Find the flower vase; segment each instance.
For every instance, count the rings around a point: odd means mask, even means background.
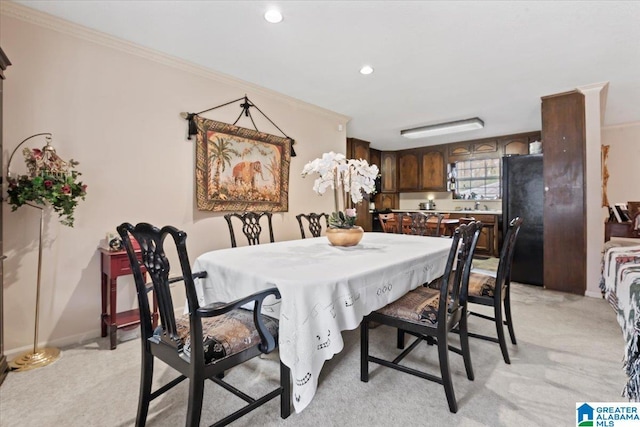
[[[331,228],[331,227],[326,230],[326,235],[331,245],[335,246],[348,247],[357,245],[361,240],[365,231],[359,226],[355,226],[350,228]]]

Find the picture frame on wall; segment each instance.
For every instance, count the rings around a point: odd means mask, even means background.
[[[197,206],[198,210],[221,211],[254,211],[283,212],[288,211],[288,191],[291,150],[291,140],[289,139],[197,116],[195,120],[197,128],[196,145],[196,188]]]

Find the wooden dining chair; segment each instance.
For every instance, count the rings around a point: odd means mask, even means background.
[[[324,213],[316,214],[318,213],[312,213],[308,214],[299,214],[295,216],[298,222],[302,238],[306,238],[305,229],[303,222],[306,222],[307,228],[312,237],[320,237],[323,227],[321,221],[322,218],[324,218],[324,225],[325,231],[328,227],[329,215]]]
[[[379,212],[378,217],[383,230],[386,233],[398,233],[398,224],[397,215],[394,213],[388,213],[384,214]]]
[[[227,222],[230,234],[231,244],[232,248],[237,246],[234,229],[234,222],[240,223],[242,233],[246,236],[249,245],[255,245],[260,244],[260,237],[263,231],[263,226],[266,226],[269,236],[269,240],[272,244],[275,241],[274,238],[272,223],[272,212],[246,212],[236,213],[225,214],[224,217]],[[266,220],[266,225],[264,224]]]
[[[263,300],[270,295],[280,298],[277,288],[268,289],[229,303],[213,303],[200,308],[193,279],[206,277],[206,273],[192,273],[186,247],[186,233],[170,226],[159,229],[147,223],[134,225],[124,223],[117,228],[127,252],[136,286],[140,316],[142,351],[142,366],[136,426],[145,426],[150,402],[163,394],[184,380],[189,378],[189,391],[186,421],[186,426],[198,426],[200,422],[205,379],[210,379],[246,402],[245,406],[217,422],[216,426],[226,425],[280,395],[282,419],[290,415],[290,370],[280,363],[280,386],[256,400],[221,379],[226,371],[263,353],[269,353],[278,347],[278,320],[260,314]],[[180,373],[178,377],[152,392],[154,362],[157,358]],[[179,317],[175,318],[175,306],[171,293],[171,285],[178,282],[184,282],[189,312]],[[149,302],[149,291],[157,298],[162,326],[153,330]],[[169,235],[175,245],[179,262],[178,268],[172,270],[164,248]],[[130,236],[139,242],[142,262],[152,281],[147,285]],[[253,302],[252,311],[240,307]],[[170,277],[176,270],[179,277]]]
[[[510,303],[510,276],[515,244],[523,219],[517,216],[510,222],[508,231],[505,237],[499,261],[498,267],[496,272],[480,270],[473,270],[469,278],[468,301],[470,303],[493,307],[494,315],[490,316],[480,313],[470,311],[470,314],[495,322],[497,336],[493,337],[469,332],[469,336],[499,343],[505,363],[510,364],[510,358],[508,352],[504,330],[504,325],[507,326],[512,344],[517,345],[513,324]],[[504,318],[502,311],[504,305]]]
[[[402,230],[404,234],[439,237],[441,234],[443,215],[438,213],[431,213],[414,212],[410,213],[405,213],[402,222]]]
[[[463,356],[466,373],[469,380],[474,379],[467,333],[467,304],[466,295],[473,253],[478,239],[479,231],[478,222],[462,225],[455,230],[444,273],[440,281],[439,290],[421,286],[409,292],[394,302],[366,316],[361,324],[361,381],[368,382],[369,378],[368,362],[372,362],[442,384],[444,388],[450,411],[455,414],[458,408],[455,396],[449,363],[449,349]],[[392,361],[369,355],[369,325],[372,321],[398,329],[398,348],[404,348],[404,334],[408,333],[416,337],[415,341]],[[399,363],[422,341],[437,345],[440,370],[440,377]],[[460,349],[449,345],[448,334],[456,327],[460,331]]]

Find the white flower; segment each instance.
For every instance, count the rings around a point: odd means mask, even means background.
[[[313,189],[316,193],[322,195],[330,188],[334,190],[336,213],[340,212],[338,196],[341,192],[344,196],[349,195],[351,201],[355,204],[360,203],[363,199],[364,194],[372,194],[375,190],[375,180],[379,172],[377,165],[369,165],[366,160],[358,159],[346,159],[344,154],[332,152],[322,154],[321,158],[315,159],[304,166],[302,173],[302,178],[312,173],[316,173],[320,176],[314,182]],[[345,213],[352,225],[355,216],[355,209],[345,209]],[[336,218],[340,218],[339,214]]]

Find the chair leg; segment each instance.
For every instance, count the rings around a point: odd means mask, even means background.
[[[143,345],[142,353],[141,374],[138,409],[136,420],[136,427],[141,427],[145,426],[151,398],[151,391],[153,376],[154,356],[146,350]]]
[[[504,302],[504,306],[507,326],[508,326],[509,333],[512,344],[517,345],[513,324],[511,312],[510,301],[509,288],[507,288],[505,297]]]
[[[437,340],[438,344],[438,350],[440,370],[441,372],[442,383],[444,387],[446,396],[451,413],[456,413],[458,409],[452,382],[450,369],[449,367],[448,342],[447,333],[446,331],[442,334],[438,334]]]
[[[366,317],[361,324],[361,382],[368,382],[369,378],[368,365],[368,358],[369,354],[368,350],[369,332],[369,322]]]
[[[198,377],[189,379],[189,394],[186,425],[189,426],[198,426],[200,422],[201,413],[203,400],[204,382],[203,378]]]
[[[281,418],[286,419],[291,413],[291,372],[289,368],[280,361],[280,380],[282,389],[282,393],[280,397],[281,403]]]
[[[504,331],[504,327],[502,313],[502,308],[500,304],[496,304],[494,307],[494,313],[495,323],[498,340],[504,360],[506,364],[510,364],[510,360],[506,343],[506,339]]]
[[[405,345],[405,331],[399,328],[397,330],[397,348],[400,349],[404,349]]]
[[[474,374],[472,366],[469,343],[468,334],[468,328],[467,321],[468,317],[466,308],[465,308],[462,315],[459,326],[459,332],[462,354],[468,379],[472,381],[475,379]]]

